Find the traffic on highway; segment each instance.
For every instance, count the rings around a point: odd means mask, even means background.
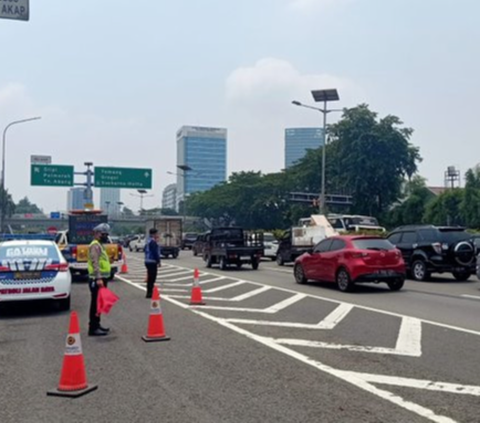
[[[305,240],[310,230],[317,234],[316,244],[291,262],[271,261],[271,246],[265,250],[263,234],[224,227],[197,234],[190,246],[184,245],[177,256],[162,255],[156,283],[158,298],[146,303],[143,294],[147,288],[146,254],[149,235],[117,239],[116,248],[123,253],[123,264],[110,275],[109,287],[119,302],[104,319],[112,329],[99,339],[86,332],[88,309],[88,289],[73,260],[72,247],[64,244],[65,235],[48,240],[48,235],[11,235],[0,244],[0,324],[4,357],[15,357],[16,364],[4,367],[3,375],[10,380],[1,412],[12,421],[30,421],[18,398],[28,394],[39,414],[60,417],[67,411],[66,403],[45,400],[44,394],[60,397],[88,395],[78,403],[71,403],[67,408],[94,420],[103,414],[94,407],[83,408],[82,404],[109,401],[117,406],[123,422],[135,418],[132,410],[124,405],[126,392],[149,392],[134,404],[146,417],[161,412],[178,421],[221,421],[223,415],[239,415],[238,421],[292,421],[395,421],[474,422],[478,416],[480,349],[480,281],[475,275],[477,256],[468,249],[475,243],[452,227],[447,234],[454,244],[452,258],[473,272],[465,277],[429,272],[428,281],[418,278],[414,267],[405,265],[425,257],[426,245],[419,243],[410,257],[388,240],[404,231],[435,231],[434,226],[401,228],[383,236],[351,233],[339,235],[327,219],[314,215],[310,219],[311,226],[298,226],[292,231]],[[80,365],[62,358],[62,340],[69,325],[65,358],[72,355],[68,342],[82,338],[80,372],[84,372],[84,385],[75,385],[68,375]],[[104,219],[98,211],[84,211],[84,219],[77,210],[69,231],[73,233],[88,220],[91,227]],[[155,225],[165,231],[157,240],[161,252],[163,242],[172,240],[165,232],[172,219],[159,218],[144,227]],[[432,245],[434,262],[450,257],[450,247]],[[283,240],[272,240],[268,234],[264,236],[279,249]],[[72,319],[80,322],[77,335],[72,328]],[[36,379],[25,384],[34,368]],[[152,347],[151,341],[172,340]],[[116,256],[108,254],[111,264],[116,263]],[[195,387],[203,394],[191,397]],[[51,391],[60,375],[59,387]],[[141,240],[141,248],[130,247]],[[318,400],[327,395],[328,403]]]
[[[0,423],[480,423],[480,133],[477,114],[480,95],[480,24],[480,1],[289,0],[131,1],[0,0],[0,37],[3,41],[0,83]]]

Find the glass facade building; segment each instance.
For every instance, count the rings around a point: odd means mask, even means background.
[[[68,211],[77,210],[81,210],[85,209],[85,202],[86,204],[85,195],[85,188],[79,187],[68,189],[67,208]]]
[[[177,210],[179,203],[183,201],[184,197],[194,192],[205,191],[226,180],[227,172],[226,166],[227,146],[227,130],[222,128],[216,128],[184,126],[177,133],[177,165],[186,165],[192,169],[186,171],[178,170],[177,183]]]
[[[308,149],[317,149],[323,146],[323,128],[287,128],[285,131],[285,168],[289,168],[298,161],[305,157]]]
[[[177,200],[176,202],[177,194],[177,185],[175,184],[170,184],[164,189],[162,197],[162,208],[175,210],[177,205]]]
[[[100,208],[109,215],[115,216],[120,214],[120,206],[121,196],[120,189],[116,188],[100,188]]]

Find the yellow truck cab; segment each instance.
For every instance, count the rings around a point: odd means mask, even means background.
[[[60,250],[67,261],[72,275],[88,275],[88,270],[87,266],[88,260],[88,252],[89,246],[93,238],[93,228],[99,224],[107,222],[107,217],[98,210],[89,210],[87,211],[82,210],[78,211],[74,211],[69,214],[69,230],[57,232],[56,242]],[[105,248],[112,264],[112,278],[123,264],[124,256],[123,250],[121,246],[110,241],[110,243],[104,245]]]

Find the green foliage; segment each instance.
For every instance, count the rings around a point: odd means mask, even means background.
[[[3,211],[5,216],[10,217],[15,213],[15,210],[16,206],[12,198],[11,194],[9,194],[8,190],[4,190],[0,187],[0,207],[1,207]]]
[[[427,205],[424,218],[425,221],[431,224],[438,225],[465,225],[461,210],[461,205],[464,200],[464,190],[458,188],[456,189],[449,189],[437,197]]]
[[[463,199],[460,205],[460,209],[464,222],[468,227],[480,229],[480,169],[471,170],[466,172],[466,182]]]
[[[412,130],[402,126],[400,119],[394,116],[387,116],[381,119],[364,104],[351,109],[345,109],[341,120],[329,128],[331,141],[326,148],[326,186],[327,194],[353,194],[354,204],[351,210],[331,208],[331,211],[380,216],[388,211],[402,196],[402,187],[406,178],[411,179],[417,170],[417,163],[421,160],[418,149],[409,143]],[[308,151],[305,157],[295,165],[282,172],[264,175],[259,172],[243,172],[232,174],[228,182],[216,186],[208,191],[191,195],[187,200],[188,214],[210,219],[214,225],[228,225],[234,223],[249,229],[271,229],[291,226],[301,218],[318,212],[318,208],[310,204],[293,203],[289,201],[289,192],[306,192],[318,194],[321,186],[322,164],[322,148]],[[421,200],[418,205],[412,202],[404,213],[412,216],[421,206]]]
[[[385,217],[384,222],[386,226],[392,228],[403,225],[412,224],[418,224],[425,223],[424,216],[427,204],[435,198],[434,194],[426,187],[425,179],[416,174],[410,181],[405,184],[404,191],[404,196],[400,204],[394,207]]]
[[[27,196],[19,201],[15,208],[15,213],[20,214],[41,214],[42,210],[35,204],[30,202],[30,201]]]

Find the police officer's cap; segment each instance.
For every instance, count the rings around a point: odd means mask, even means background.
[[[104,233],[109,233],[110,231],[110,227],[107,223],[103,223],[98,225],[93,229],[93,231],[99,233],[97,232]]]

